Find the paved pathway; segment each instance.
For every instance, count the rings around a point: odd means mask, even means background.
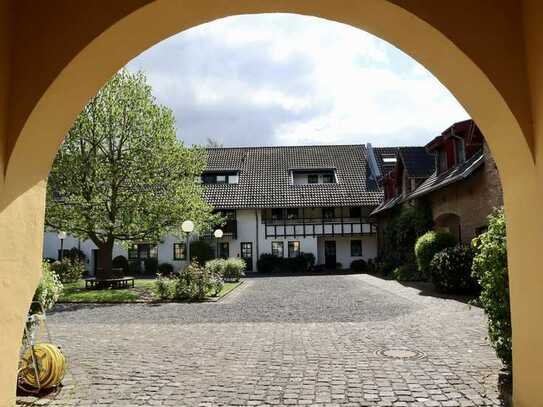
[[[62,346],[69,359],[70,370],[65,380],[65,386],[55,399],[39,401],[52,406],[266,406],[270,405],[353,406],[499,406],[496,385],[500,364],[485,339],[486,327],[482,311],[459,301],[428,296],[418,290],[366,275],[265,277],[247,279],[245,284],[217,303],[148,305],[142,304],[106,306],[62,306],[49,319],[54,340]]]

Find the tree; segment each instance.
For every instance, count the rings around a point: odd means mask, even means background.
[[[187,148],[176,137],[174,116],[170,109],[157,103],[143,73],[132,74],[123,69],[113,77],[84,108],[69,131],[55,158],[49,178],[47,192],[46,225],[57,230],[62,230],[83,239],[90,238],[99,248],[101,271],[105,276],[111,269],[113,244],[118,241],[128,244],[134,241],[157,241],[166,233],[180,234],[180,226],[183,220],[192,219],[201,231],[218,222],[211,213],[211,207],[204,202],[202,187],[197,181],[206,164],[205,150],[199,147]]]

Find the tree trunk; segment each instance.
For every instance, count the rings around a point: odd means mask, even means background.
[[[100,279],[101,278],[107,278],[111,275],[112,269],[113,240],[108,240],[108,241],[99,245],[99,254],[98,252],[99,260],[99,267],[96,268],[96,278]]]

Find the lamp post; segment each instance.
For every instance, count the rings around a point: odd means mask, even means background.
[[[64,240],[66,237],[66,232],[62,231],[59,231],[57,235],[60,241],[60,248],[59,261],[62,261],[63,259],[63,246]]]
[[[190,234],[193,232],[194,228],[194,224],[191,220],[187,220],[182,223],[181,227],[183,232],[187,233],[186,242],[187,267],[188,265],[189,267],[191,263],[190,254]]]
[[[216,229],[214,232],[214,236],[216,239],[216,258],[219,258],[219,241],[223,236],[223,231],[220,229]]]

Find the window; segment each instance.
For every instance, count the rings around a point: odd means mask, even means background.
[[[281,208],[275,208],[271,209],[271,216],[272,220],[282,220],[283,218],[283,209]]]
[[[272,244],[272,255],[274,255],[278,257],[284,257],[284,245],[282,241],[273,241]]]
[[[288,208],[287,211],[287,219],[297,219],[299,214],[299,212],[298,208]]]
[[[218,257],[226,259],[229,257],[229,243],[227,242],[220,242],[219,245],[219,250]]]
[[[137,259],[138,257],[137,245],[133,245],[132,247],[128,249],[128,258],[131,259]]]
[[[335,169],[329,168],[324,168],[322,169],[303,169],[291,170],[290,174],[291,178],[291,183],[295,185],[316,184],[333,183],[337,182],[335,174]]]
[[[447,158],[447,154],[445,150],[443,149],[438,152],[438,164],[439,172],[441,172],[446,171],[448,167]]]
[[[383,163],[391,164],[392,163],[396,163],[397,161],[397,159],[395,155],[387,154],[382,154],[382,157]]]
[[[300,242],[298,241],[289,241],[288,244],[288,257],[296,257],[300,255]]]
[[[136,244],[131,247],[128,251],[128,255],[129,259],[144,259],[152,257],[153,258],[158,258],[158,246],[153,244],[145,243],[140,244]]]
[[[173,246],[173,260],[186,260],[186,244],[184,243],[174,243]]]
[[[209,172],[201,174],[201,179],[202,183],[207,184],[237,184],[239,181],[239,173],[235,171],[229,171],[225,172]]]
[[[362,241],[360,240],[351,240],[350,244],[351,248],[351,256],[354,257],[358,257],[362,256]]]
[[[349,217],[352,218],[360,218],[361,216],[361,208],[359,207],[350,207],[349,210]]]
[[[322,175],[322,182],[325,183],[333,183],[335,182],[334,177],[332,173],[326,173]]]
[[[464,140],[460,139],[456,139],[455,141],[456,149],[456,154],[457,164],[460,164],[466,161],[465,153],[465,149]]]
[[[322,209],[323,213],[323,219],[333,219],[335,216],[335,208],[324,208]]]

